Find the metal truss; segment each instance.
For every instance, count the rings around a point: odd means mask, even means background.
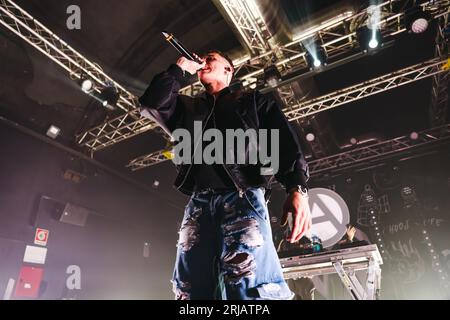
[[[99,66],[91,62],[48,29],[11,0],[0,0],[0,23],[12,32],[41,52],[68,72],[72,79],[88,78],[92,80],[96,83],[95,91],[100,92],[102,88],[110,84],[115,86],[120,96],[117,106],[125,111],[131,110],[135,108],[139,105],[137,98],[131,93],[104,73]],[[135,117],[134,113],[129,117]]]
[[[310,170],[312,176],[317,175],[334,170],[346,168],[369,161],[379,160],[383,158],[395,156],[400,154],[417,148],[421,148],[442,143],[446,143],[450,142],[450,124],[445,125],[422,131],[418,133],[418,139],[412,140],[408,135],[385,141],[372,145],[354,149],[350,151],[308,162]]]
[[[420,148],[430,147],[439,144],[446,143],[450,143],[450,124],[441,126],[419,132],[417,140],[412,140],[409,134],[404,136],[385,141],[372,145],[354,149],[346,152],[308,162],[311,176],[318,176],[325,173],[349,168],[356,165],[359,165],[365,162],[379,160],[397,156],[403,153]],[[128,166],[133,172],[156,164],[168,160],[167,155],[162,154],[164,151],[159,151],[134,160]]]
[[[448,85],[450,78],[450,74],[448,73],[441,73],[433,76],[432,81],[432,95],[430,107],[431,124],[434,126],[442,125],[446,120],[448,109]],[[449,13],[450,7],[445,14],[438,18],[438,25],[436,39],[436,44],[435,57],[441,58],[448,57],[449,53],[448,43],[447,42],[445,32],[449,32],[448,28],[450,27],[449,20]]]
[[[262,80],[264,73],[264,68],[271,64],[277,66],[281,74],[285,75],[291,72],[295,69],[299,69],[307,67],[307,63],[305,57],[306,53],[301,42],[307,42],[313,39],[322,47],[326,54],[329,61],[336,60],[350,53],[358,46],[356,30],[351,31],[349,27],[352,22],[360,20],[368,13],[365,10],[356,14],[352,12],[347,12],[339,15],[327,21],[316,27],[307,30],[301,34],[296,36],[294,40],[284,45],[276,46],[269,50],[257,56],[236,63],[236,78],[242,81],[245,87],[253,86]],[[377,23],[386,41],[406,31],[404,24],[404,12],[399,13],[395,13],[391,10],[393,3],[403,3],[408,2],[403,0],[391,0],[377,5],[384,14],[384,18]],[[428,1],[420,5],[431,13],[433,17],[438,17],[447,10],[450,1],[446,0],[442,1]],[[196,95],[204,89],[199,81],[182,89],[180,92],[187,95]],[[272,57],[278,57],[277,61],[273,62]]]
[[[156,152],[155,152],[138,158],[131,161],[127,166],[129,168],[133,171],[136,171],[163,162],[167,161],[170,157],[167,156],[167,152],[171,152],[167,150],[161,150]]]
[[[288,108],[283,110],[289,120],[292,121],[302,118],[348,103],[352,102],[405,85],[409,83],[433,76],[440,73],[449,72],[445,66],[448,60],[433,59],[426,62],[408,67],[386,75],[325,95],[300,104],[290,109]]]
[[[156,122],[141,116],[140,110],[137,108],[106,122],[99,126],[86,132],[78,137],[78,143],[82,144],[86,140],[85,146],[88,147],[91,153],[142,133],[160,127]]]
[[[231,20],[253,55],[257,55],[268,51],[271,49],[267,39],[271,37],[264,20],[255,4],[254,0],[241,1],[235,0],[219,0],[222,6]]]
[[[346,104],[383,92],[387,91],[412,82],[427,78],[440,73],[448,72],[445,66],[448,60],[433,59],[423,63],[411,66],[400,70],[345,89],[339,90],[329,94],[307,101],[283,110],[289,121],[293,121]],[[167,160],[156,156],[162,152],[158,151],[148,155],[137,158],[131,161],[128,166],[133,170],[143,169],[143,168],[154,165],[158,163],[153,161]]]
[[[352,53],[357,45],[356,32],[349,32],[348,26],[351,21],[361,18],[366,12],[356,14],[346,13],[335,18],[331,21],[323,24],[298,36],[296,40],[285,45],[276,47],[264,53],[238,64],[236,70],[236,77],[243,82],[244,87],[252,87],[263,78],[265,68],[273,56],[282,56],[285,57],[274,64],[280,69],[282,74],[288,73],[295,69],[306,67],[305,53],[300,41],[316,37],[328,56],[329,60],[341,58]],[[134,115],[138,113],[133,111],[127,114],[95,127],[82,134],[77,136],[77,142],[94,152],[137,135],[155,127],[150,120],[135,121]],[[396,36],[405,31],[403,24],[404,13],[391,13],[390,8],[394,1],[387,1],[380,4],[380,8],[384,8],[388,14],[379,24],[383,26],[382,30],[386,39]],[[184,88],[180,92],[187,95],[195,95],[201,92],[204,87],[198,82]],[[443,9],[433,10],[434,15],[440,14]],[[431,2],[427,2],[422,5],[425,7]],[[432,1],[437,4],[444,1]],[[293,102],[296,98],[288,98]],[[286,91],[290,89],[281,88]]]

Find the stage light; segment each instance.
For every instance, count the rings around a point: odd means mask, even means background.
[[[315,135],[312,133],[308,133],[306,136],[306,140],[309,142],[313,142],[315,139]]]
[[[92,81],[88,79],[86,79],[81,82],[81,87],[82,91],[88,94],[92,92],[94,89],[94,85]]]
[[[102,105],[107,108],[113,110],[115,109],[115,106],[119,98],[119,95],[115,87],[111,85],[107,85],[101,92],[99,98],[102,102]]]
[[[305,58],[310,69],[319,71],[320,70],[325,66],[326,66],[327,59],[327,55],[324,49],[320,45],[319,43],[315,43],[310,40],[310,41],[302,43],[303,46],[306,51],[306,53]]]
[[[410,139],[415,141],[416,140],[419,138],[419,134],[416,132],[411,132],[410,135]]]
[[[418,6],[416,6],[406,12],[405,16],[405,20],[406,28],[411,32],[415,34],[420,34],[426,31],[428,28],[431,17],[427,12],[423,11],[422,7]]]
[[[156,180],[153,182],[153,186],[155,189],[159,187],[160,183],[158,180]]]
[[[356,138],[352,137],[350,140],[350,142],[353,146],[356,145],[357,145],[358,141]]]
[[[266,85],[271,86],[269,87],[275,88],[282,79],[281,75],[279,71],[275,65],[270,65],[270,66],[264,69],[264,78]]]
[[[46,135],[53,139],[56,139],[60,133],[61,129],[53,125],[51,125],[48,129]]]
[[[358,42],[361,48],[364,52],[376,52],[376,48],[377,49],[383,45],[383,38],[380,30],[375,27],[374,26],[372,30],[367,27],[363,27],[357,30],[357,34]]]
[[[369,48],[374,49],[378,47],[379,43],[377,39],[373,38],[369,41]]]

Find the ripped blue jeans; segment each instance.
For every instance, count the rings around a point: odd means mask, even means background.
[[[177,255],[172,283],[176,299],[200,299],[204,300],[219,299],[229,300],[276,299],[281,300],[292,299],[293,295],[284,280],[282,270],[272,238],[268,211],[264,197],[264,188],[249,188],[241,197],[237,191],[222,193],[215,193],[211,191],[196,193],[192,196],[186,208],[179,234]]]

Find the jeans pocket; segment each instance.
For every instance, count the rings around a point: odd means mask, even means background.
[[[268,209],[265,202],[264,195],[262,189],[257,189],[253,188],[248,190],[244,193],[244,197],[251,210],[255,212],[255,213],[259,218],[263,220],[267,220],[268,213]]]

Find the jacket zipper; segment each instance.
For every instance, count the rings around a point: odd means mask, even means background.
[[[194,151],[191,157],[191,163],[188,169],[182,182],[178,188],[177,187],[178,190],[182,188],[186,181],[192,168],[195,154],[199,144],[200,143],[202,142],[204,131],[212,115],[213,115],[216,103],[216,100],[214,96],[214,101],[213,106],[208,116],[207,115],[207,119],[202,128],[202,132],[201,134],[200,141],[197,141],[195,147],[194,146]]]
[[[244,190],[238,185],[226,166],[225,162],[225,160],[223,164],[222,164],[225,171],[229,177],[231,181],[232,181],[236,188],[239,193],[239,197],[242,198],[244,193]],[[213,115],[213,125],[215,129],[217,129],[215,112]],[[214,106],[216,102],[216,99],[214,96]],[[226,156],[225,157],[226,159]]]

